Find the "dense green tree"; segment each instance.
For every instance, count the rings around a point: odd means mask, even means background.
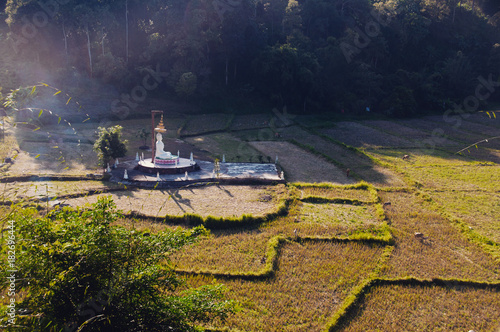
[[[199,331],[194,324],[217,318],[224,318],[234,310],[234,303],[222,299],[222,289],[220,285],[211,285],[195,289],[187,289],[174,271],[170,256],[184,246],[188,245],[207,232],[204,228],[198,227],[188,231],[181,230],[150,233],[113,225],[123,217],[109,197],[104,197],[87,210],[54,210],[44,217],[38,216],[36,210],[23,210],[13,215],[16,237],[16,266],[18,271],[15,283],[18,290],[25,289],[25,294],[17,305],[18,310],[28,314],[17,317],[15,327],[6,328],[15,331],[120,331]],[[3,267],[1,273],[4,279],[11,274]],[[10,284],[3,282],[0,289],[5,290]],[[3,315],[1,324],[5,327],[7,317]]]
[[[295,48],[288,44],[272,47],[255,60],[254,67],[258,75],[263,78],[261,87],[262,91],[267,91],[272,94],[272,97],[275,103],[280,106],[287,105],[303,105],[309,95],[315,84],[315,76],[319,70],[319,65],[314,55]]]
[[[100,166],[106,166],[110,159],[114,159],[126,156],[127,149],[126,146],[127,141],[122,141],[121,136],[122,127],[118,125],[106,128],[102,127],[98,127],[98,136],[94,144],[93,149],[97,153]]]

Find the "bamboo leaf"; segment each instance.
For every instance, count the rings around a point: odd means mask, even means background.
[[[39,113],[38,118],[40,118],[43,113],[43,109],[41,109]]]
[[[36,89],[36,84],[34,87],[33,85],[32,91],[31,89],[30,95],[33,95],[35,93]]]
[[[486,112],[490,119],[491,119],[491,116],[489,112]]]
[[[60,89],[58,92],[57,90],[56,94],[55,92],[53,96],[57,95],[62,92],[61,91]]]
[[[476,143],[475,146],[477,150],[478,148],[477,144]]]
[[[496,119],[496,112],[492,112],[494,118]]]
[[[84,123],[90,120],[90,118],[88,118],[86,119],[81,123]]]
[[[39,158],[40,156],[40,154],[37,154],[35,157],[35,159]]]
[[[33,128],[33,132],[37,131],[42,128],[38,127],[34,129]]]
[[[42,84],[44,86],[48,87],[49,85],[45,83],[41,82],[40,84]]]
[[[72,98],[71,96],[66,103],[67,106]]]
[[[58,117],[58,125],[61,121],[61,117]]]

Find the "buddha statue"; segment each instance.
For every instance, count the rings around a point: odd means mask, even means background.
[[[166,151],[164,151],[164,144],[162,140],[162,134],[158,132],[156,136],[157,140],[156,142],[156,146],[155,159],[171,159],[172,157],[171,153]]]

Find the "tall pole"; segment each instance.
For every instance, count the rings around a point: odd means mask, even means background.
[[[155,119],[155,114],[163,114],[163,111],[157,110],[153,110],[151,111],[152,119],[152,125],[151,129],[152,141],[152,162],[154,165],[155,159],[156,146],[155,143],[155,124],[154,117]]]

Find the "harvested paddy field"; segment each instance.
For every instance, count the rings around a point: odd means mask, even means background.
[[[321,237],[325,238],[340,237],[347,237],[362,233],[367,233],[375,236],[384,233],[384,230],[380,228],[382,226],[382,222],[376,218],[375,208],[372,206],[357,206],[345,204],[317,204],[303,203],[293,224],[295,233],[303,237]]]
[[[283,129],[281,132],[282,138],[292,140],[296,142],[307,149],[311,149],[316,153],[327,156],[332,163],[345,171],[348,169],[359,178],[379,186],[405,186],[404,181],[395,173],[391,170],[375,164],[366,156],[348,149],[338,144],[303,129],[297,126],[292,126]]]
[[[500,212],[500,192],[495,192],[473,191],[469,192],[465,191],[430,191],[429,194],[435,202],[442,206],[444,210],[452,215],[460,218],[468,225],[481,235],[500,244],[500,224],[499,220]]]
[[[390,147],[411,147],[416,145],[412,142],[400,137],[396,137],[355,122],[343,122],[337,124],[334,128],[322,129],[318,131],[338,141],[343,142],[348,145],[361,148]]]
[[[279,160],[279,164],[284,170],[288,181],[295,182],[329,182],[343,184],[354,183],[355,181],[347,177],[344,171],[340,169],[326,160],[311,153],[305,151],[290,143],[281,141],[283,142],[251,142],[250,145],[261,152],[265,155],[272,157],[278,156]]]
[[[496,289],[479,289],[471,287],[413,286],[389,285],[391,286],[377,286],[370,290],[352,315],[352,320],[338,330],[344,332],[369,331],[496,331],[500,326],[500,292]]]
[[[377,224],[380,222],[374,217],[375,213],[374,207],[369,206],[361,206],[338,204],[318,204],[304,203],[300,210],[300,223],[317,223],[322,225],[339,224],[349,226]]]
[[[266,260],[265,259],[268,246],[268,242],[273,235],[271,232],[260,229],[254,230],[213,230],[211,234],[194,245],[174,255],[173,258],[177,265],[177,269],[184,270],[202,272],[242,274],[245,273],[257,273],[265,267]]]
[[[459,116],[451,116],[448,120],[448,122],[444,121],[442,117],[438,116],[430,116],[424,117],[425,120],[430,121],[434,123],[443,124],[457,129],[457,132],[466,132],[472,134],[479,134],[481,138],[485,138],[491,136],[498,136],[499,132],[499,128],[490,125],[494,124],[491,119],[489,122],[484,122],[484,124],[474,122],[469,120],[470,119],[476,117],[476,116],[472,114],[468,118],[464,119]]]
[[[359,122],[363,125],[367,126],[372,127],[382,132],[402,138],[406,140],[412,141],[415,143],[422,141],[431,137],[431,134],[417,129],[399,124],[393,121],[375,120],[367,120]]]
[[[420,183],[422,183],[425,188],[432,189],[463,190],[486,190],[493,191],[498,190],[498,183],[500,183],[500,166],[463,165],[459,166],[441,167],[437,166],[425,167],[407,167],[403,171]]]
[[[49,181],[27,182],[11,182],[0,185],[2,192],[1,199],[4,201],[11,201],[24,200],[26,201],[47,199],[53,200],[70,195],[83,195],[88,192],[95,192],[111,190],[123,189],[123,185],[113,183],[98,181],[81,181]]]
[[[233,118],[230,114],[214,113],[212,114],[208,114],[198,115],[193,117],[189,117],[185,125],[180,132],[182,136],[188,135],[190,136],[213,132],[216,131],[221,131],[229,127]]]
[[[354,200],[367,203],[377,200],[377,193],[371,190],[359,189],[355,189],[342,187],[324,186],[306,186],[302,184],[297,184],[296,186],[301,193],[301,199],[306,199],[310,197],[315,197],[324,198],[330,200],[341,200],[343,199]]]
[[[396,121],[398,123],[428,133],[432,135],[437,147],[450,149],[452,150],[461,147],[466,142],[475,140],[479,136],[466,132],[462,133],[462,136],[456,134],[456,130],[447,123],[443,121],[437,122],[427,120],[424,118],[419,119],[403,120]]]
[[[479,245],[469,242],[464,235],[440,214],[425,206],[423,200],[411,194],[399,192],[381,193],[382,201],[392,203],[386,210],[386,214],[394,230],[395,240],[395,248],[385,267],[382,271],[382,275],[391,278],[398,278],[411,276],[418,278],[446,278],[469,279],[480,281],[498,281],[500,277],[500,267],[493,257],[485,253]],[[417,232],[423,233],[429,239],[425,241],[419,241],[413,234]]]
[[[430,189],[457,190],[483,190],[494,191],[498,190],[498,184],[500,180],[500,166],[491,162],[478,162],[474,161],[467,155],[459,155],[437,150],[431,155],[423,153],[417,150],[402,151],[398,150],[385,149],[383,150],[367,150],[366,152],[374,157],[392,165],[401,173],[419,183],[425,188]],[[405,152],[409,155],[409,160],[403,160],[402,157]]]
[[[263,215],[276,209],[273,197],[278,187],[227,186],[210,185],[204,187],[185,189],[148,190],[140,189],[129,191],[114,192],[110,194],[118,207],[126,213],[132,211],[152,217],[163,217],[167,215],[182,215],[186,213],[194,213],[205,217],[210,215],[224,217],[240,216],[244,214]],[[86,204],[95,203],[100,195],[94,195],[85,197],[67,199],[66,203],[72,206],[82,206]]]
[[[500,129],[500,111],[496,110],[498,111],[490,111],[490,116],[485,112],[479,112],[471,114],[471,116],[467,118],[467,121],[478,123],[488,126],[494,127],[498,129]],[[493,112],[495,112],[497,116],[493,116]]]
[[[272,117],[272,113],[264,113],[260,114],[236,115],[233,120],[231,124],[229,129],[232,131],[237,131],[251,129],[260,129],[269,128]]]
[[[375,268],[384,247],[370,246],[358,244],[320,243],[302,243],[290,242],[281,249],[277,272],[275,277],[264,281],[234,280],[216,280],[224,283],[228,289],[228,297],[241,299],[241,311],[229,317],[227,322],[216,326],[247,331],[322,331],[330,316],[337,309],[353,287],[361,280],[366,277],[370,270]],[[211,283],[214,278],[199,276],[189,278],[189,284],[195,286]]]
[[[27,201],[51,197],[74,206],[94,202],[100,194],[88,195],[89,191],[114,190],[112,197],[120,209],[159,218],[122,218],[118,224],[150,233],[180,227],[162,220],[165,215],[179,216],[187,213],[228,218],[246,215],[269,217],[256,223],[233,223],[224,229],[214,229],[196,243],[172,255],[172,262],[191,285],[204,285],[215,280],[226,285],[228,298],[237,300],[241,311],[231,315],[226,322],[215,322],[212,327],[237,331],[376,331],[469,331],[495,331],[499,326],[500,237],[499,214],[500,153],[495,144],[456,156],[457,151],[483,135],[493,136],[500,127],[498,119],[489,119],[485,114],[471,115],[448,140],[438,140],[435,149],[422,148],[421,142],[432,138],[434,128],[444,128],[443,135],[451,133],[453,123],[446,123],[436,117],[395,121],[369,120],[334,123],[327,118],[308,117],[306,122],[286,127],[274,126],[272,114],[240,115],[215,114],[205,115],[192,114],[163,119],[168,129],[165,147],[187,157],[192,150],[197,159],[225,158],[232,162],[273,162],[277,154],[288,182],[307,182],[275,186],[211,186],[156,190],[140,190],[100,181],[3,183],[4,199],[22,198]],[[61,169],[58,152],[52,151],[50,139],[38,132],[23,131],[23,138],[19,142],[23,150],[13,165],[5,165],[11,174],[40,175],[46,170],[56,174],[83,174],[95,172],[95,155],[87,143],[84,157],[73,156],[74,151],[64,152],[73,159]],[[134,135],[142,127],[148,128],[149,119],[123,121],[125,138],[132,141],[127,158],[131,159],[142,142]],[[73,138],[67,128],[60,131],[61,148],[75,149]],[[96,124],[78,124],[81,138],[93,137]],[[190,135],[185,142],[176,139],[178,128],[184,128],[183,134]],[[11,206],[0,206],[0,215],[7,215]],[[420,241],[414,235],[420,231],[425,238]],[[77,198],[63,197],[69,195],[81,195]],[[43,152],[35,159],[37,149]],[[468,286],[455,286],[464,281]],[[345,176],[349,167],[352,176]],[[275,130],[282,136],[274,137]],[[331,130],[333,136],[324,135]]]
[[[223,156],[225,156],[227,162],[257,162],[259,161],[264,162],[262,154],[247,143],[228,133],[219,133],[213,134],[186,138],[186,142],[190,143],[199,149],[205,152],[209,152],[213,159],[217,159],[222,160]]]

